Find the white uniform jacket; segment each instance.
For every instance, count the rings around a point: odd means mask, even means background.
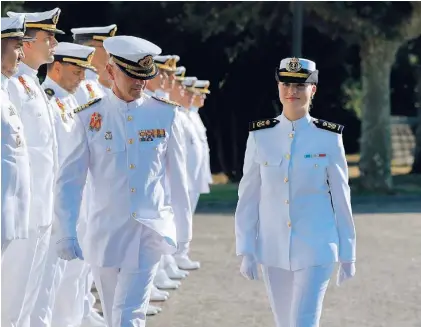
[[[74,95],[79,105],[87,104],[89,101],[105,97],[107,89],[100,84],[98,80],[98,74],[95,73],[88,69],[85,72],[85,80],[83,80],[76,91]]]
[[[187,109],[180,108],[180,115],[182,119],[185,137],[184,143],[187,160],[187,167],[189,186],[189,192],[195,192],[199,193],[201,185],[200,175],[202,170],[202,166],[204,158],[204,152],[201,140],[194,126],[194,123],[190,120]]]
[[[258,262],[266,266],[271,266],[294,271],[308,267],[327,264],[338,261],[345,262],[354,262],[356,254],[356,238],[350,200],[350,189],[348,185],[348,172],[341,132],[343,126],[314,119],[308,115],[294,122],[289,121],[283,114],[276,119],[254,122],[255,126],[275,126],[255,130],[249,133],[244,164],[243,177],[239,186],[239,197],[235,217],[237,255],[254,255]]]
[[[198,179],[199,187],[198,193],[205,194],[210,192],[209,184],[213,183],[212,182],[212,177],[210,167],[209,145],[207,140],[206,129],[201,119],[197,108],[191,107],[189,110],[188,115],[194,126],[197,134],[200,140],[202,145],[203,157],[199,177]]]
[[[17,239],[24,239],[28,238],[30,199],[30,171],[29,156],[22,122],[16,108],[9,99],[8,86],[9,79],[2,74],[1,77],[1,168],[1,235],[2,242]]]
[[[182,148],[183,135],[180,125],[179,113],[175,106],[157,100],[146,95],[139,99],[128,103],[111,94],[98,102],[75,114],[74,145],[59,171],[56,188],[55,214],[63,237],[76,237],[76,222],[78,218],[82,193],[88,171],[92,189],[90,196],[84,254],[87,262],[100,266],[121,266],[120,258],[127,256],[125,244],[132,228],[131,222],[136,221],[147,226],[163,236],[174,252],[177,241],[191,241],[191,231],[177,231],[177,236],[173,219],[191,220],[191,212],[188,195],[185,155]],[[170,200],[178,203],[183,212],[174,212],[165,195],[167,177],[171,188]]]
[[[9,81],[9,91],[11,102],[15,105],[24,126],[24,133],[28,149],[31,168],[31,186],[33,191],[31,195],[30,214],[29,228],[34,229],[38,226],[47,226],[51,225],[53,217],[53,187],[55,174],[57,170],[57,146],[56,135],[54,125],[54,112],[44,91],[39,83],[37,75],[37,71],[20,62],[18,73]]]
[[[74,117],[75,115],[74,110],[79,106],[74,96],[61,87],[54,81],[47,76],[45,80],[41,85],[50,101],[54,114],[54,121],[58,147],[58,165],[60,166],[63,160],[67,156],[66,152],[72,147],[68,143],[73,141],[72,130],[75,124]]]

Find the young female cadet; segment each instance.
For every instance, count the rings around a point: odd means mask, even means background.
[[[237,255],[243,256],[240,272],[248,279],[258,279],[257,265],[262,264],[263,277],[277,327],[318,327],[324,296],[336,262],[339,262],[338,285],[355,275],[356,237],[351,207],[347,165],[342,139],[343,126],[311,117],[309,113],[319,74],[313,61],[299,58],[287,58],[282,60],[276,72],[280,100],[283,106],[283,113],[275,119],[267,119],[251,122],[244,163],[244,170],[238,193],[239,197],[235,217]]]

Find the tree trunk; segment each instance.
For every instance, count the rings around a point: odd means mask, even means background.
[[[418,115],[417,125],[415,131],[415,136],[416,142],[414,156],[414,160],[411,172],[413,174],[421,174],[421,66],[419,66],[415,69],[416,85],[416,92],[415,90],[417,109],[417,117]]]
[[[359,165],[361,177],[361,185],[364,189],[384,193],[389,193],[392,189],[391,164],[390,101],[390,80],[391,70],[399,44],[396,42],[387,41],[382,39],[368,39],[362,43],[360,52],[361,60],[362,92],[363,90],[361,145],[361,155]]]

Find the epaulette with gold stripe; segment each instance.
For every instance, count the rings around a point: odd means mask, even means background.
[[[74,113],[78,113],[88,108],[94,104],[100,101],[103,98],[99,98],[92,100],[85,104],[76,108],[75,110],[74,108]]]
[[[341,135],[344,128],[344,126],[339,124],[333,123],[320,119],[314,119],[313,122],[314,125],[319,128],[322,129],[333,132]]]
[[[253,121],[249,123],[249,131],[254,131],[269,128],[271,128],[277,125],[280,121],[274,118],[270,119]]]
[[[162,97],[153,96],[151,97],[159,101],[169,104],[176,106],[179,106],[180,108],[181,105],[173,101],[169,100],[166,99]]]

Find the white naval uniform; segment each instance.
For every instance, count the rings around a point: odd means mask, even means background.
[[[61,284],[56,295],[56,300],[53,315],[53,326],[68,326],[79,325],[84,317],[90,314],[96,299],[91,292],[93,279],[89,264],[85,261],[77,260],[73,260],[68,262]],[[84,105],[90,101],[99,98],[103,98],[105,94],[104,88],[98,83],[98,75],[87,68],[85,71],[85,78],[77,89],[74,95],[77,104],[73,109],[80,105]],[[77,228],[80,245],[83,250],[85,232],[86,230],[87,208],[90,187],[88,180],[84,190],[79,219]],[[74,302],[73,306],[68,305],[69,302]]]
[[[170,280],[166,271],[166,266],[173,264],[174,260],[171,255],[165,253],[161,258],[155,278],[154,283],[156,288],[161,287],[167,285],[168,289],[172,289],[177,288],[182,283],[179,281],[174,281]],[[149,96],[158,96],[156,93],[160,94],[160,96],[166,99],[170,98],[162,90],[158,89],[155,92],[145,88],[144,93]],[[170,200],[170,187],[167,183],[167,189],[166,195],[168,203]],[[183,119],[182,114],[180,114],[180,126],[183,130],[184,135]],[[182,142],[184,148],[184,138]],[[187,174],[189,173],[187,170]],[[168,183],[168,179],[166,182]]]
[[[185,157],[182,148],[183,136],[176,107],[154,99],[146,95],[130,103],[123,101],[112,94],[76,115],[75,142],[70,154],[59,171],[55,211],[63,237],[76,237],[75,226],[79,213],[82,192],[88,171],[92,182],[91,202],[89,201],[88,218],[84,249],[84,259],[91,264],[96,286],[100,295],[105,317],[110,327],[119,326],[136,326],[144,320],[148,303],[152,281],[162,254],[173,253],[176,249],[176,240],[191,241],[191,232],[181,235],[181,231],[176,231],[174,219],[191,219],[191,213],[188,197]],[[183,212],[175,212],[165,197],[166,187],[167,178],[172,191],[170,200],[182,203]],[[138,285],[133,287],[135,281]]]
[[[24,132],[28,150],[31,167],[31,186],[34,191],[31,195],[29,229],[29,236],[27,241],[11,244],[3,259],[3,264],[9,268],[2,275],[2,297],[9,300],[2,302],[2,319],[7,320],[2,326],[9,326],[17,323],[21,326],[30,326],[30,316],[35,304],[41,284],[42,275],[47,257],[49,242],[51,233],[53,202],[53,185],[57,164],[57,147],[55,130],[53,120],[53,112],[46,96],[39,83],[37,76],[37,71],[20,62],[18,73],[9,82],[9,92],[11,101],[16,107],[24,126]]]
[[[67,270],[67,261],[58,258],[55,245],[58,240],[55,231],[55,225],[53,227],[47,261],[45,267],[41,288],[33,311],[31,315],[31,327],[50,327],[53,323],[53,311],[55,307],[57,296],[62,285],[63,276]],[[54,95],[48,95],[51,105],[54,110],[54,121],[57,139],[58,149],[58,163],[60,167],[62,160],[67,156],[66,152],[72,140],[72,130],[75,124],[73,111],[78,105],[74,96],[69,93],[55,82],[47,76],[41,87],[48,92],[53,91]],[[72,308],[77,306],[77,302],[68,296],[67,301],[67,306]],[[62,326],[68,326],[63,323]]]
[[[206,194],[210,192],[209,184],[212,184],[212,177],[210,167],[210,160],[209,151],[210,151],[207,139],[206,129],[204,125],[198,112],[198,108],[193,106],[189,109],[188,116],[193,123],[193,124],[200,139],[202,144],[203,154],[202,164],[201,166],[200,173],[197,180],[198,185],[196,190],[197,191],[191,194],[193,211],[194,212],[198,202],[200,194]]]
[[[313,327],[318,325],[326,283],[329,279],[333,262],[355,262],[355,230],[351,208],[347,166],[341,134],[319,128],[313,123],[314,119],[308,115],[292,123],[283,114],[277,117],[278,123],[273,127],[250,132],[244,162],[244,174],[239,186],[239,197],[235,217],[237,254],[254,256],[257,262],[263,265],[266,284],[274,294],[282,293],[288,287],[292,287],[288,301],[292,316],[286,317],[279,312],[285,310],[286,300],[279,296],[271,297],[272,310],[277,318],[277,326],[290,326],[284,319],[290,319],[291,326]],[[294,296],[306,296],[306,301],[298,301]],[[295,279],[302,279],[301,287],[295,283]],[[297,272],[300,276],[291,277],[291,272]],[[312,279],[304,282],[302,275]],[[268,283],[268,275],[273,282]],[[294,286],[290,284],[294,277]]]
[[[9,78],[1,74],[1,89],[0,93],[1,101],[1,176],[2,183],[1,192],[1,241],[2,257],[10,241],[28,238],[29,213],[30,197],[30,173],[29,156],[24,134],[23,125],[16,108],[9,99],[8,86]]]

